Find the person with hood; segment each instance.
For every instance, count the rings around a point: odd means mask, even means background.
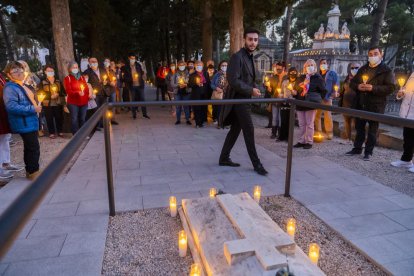
[[[354,108],[355,104],[356,92],[350,87],[350,83],[353,78],[357,73],[360,67],[361,67],[359,63],[355,62],[351,62],[348,66],[347,72],[348,72],[347,76],[345,79],[342,87],[340,93],[338,106],[346,108]],[[354,117],[344,114],[343,113],[344,123],[344,134],[343,136],[345,140],[347,140],[349,144],[352,144],[352,129],[354,122]]]
[[[385,111],[387,96],[395,91],[396,87],[395,82],[394,75],[391,69],[387,66],[383,60],[383,51],[377,46],[369,48],[368,55],[368,63],[361,67],[350,83],[350,87],[356,91],[356,109],[383,114]],[[369,161],[373,153],[377,138],[377,134],[379,126],[379,122],[358,118],[356,118],[355,126],[356,128],[356,135],[353,149],[345,154],[348,156],[359,155],[362,153],[362,145],[366,142],[363,160]],[[366,138],[366,124],[369,124],[367,139]]]
[[[399,116],[402,118],[414,120],[414,73],[412,73],[405,85],[405,86],[400,89],[397,94],[397,100],[402,100]],[[403,146],[403,154],[400,160],[398,160],[391,162],[391,165],[395,167],[407,168],[409,172],[414,173],[414,167],[412,162],[414,150],[414,129],[412,128],[404,127],[403,132],[403,137],[404,141]]]

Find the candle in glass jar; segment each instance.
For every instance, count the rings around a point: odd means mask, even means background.
[[[311,243],[309,247],[309,257],[312,262],[317,265],[319,257],[319,252],[320,248],[319,248],[318,244],[314,243]]]
[[[179,256],[181,257],[185,257],[187,252],[187,238],[186,234],[184,230],[181,230],[179,233],[179,237],[178,241],[179,247]]]
[[[201,276],[201,268],[200,264],[196,263],[194,264],[192,264],[190,270],[190,276]]]
[[[292,237],[293,239],[295,235],[296,225],[296,220],[293,218],[289,218],[291,219],[288,219],[286,228],[288,235]]]
[[[254,200],[258,203],[260,202],[261,192],[261,187],[259,185],[255,185],[257,186],[254,186],[253,192],[253,196]]]
[[[210,188],[209,194],[210,198],[215,198],[215,197],[217,193],[217,189],[215,188]]]
[[[170,211],[171,217],[176,217],[177,213],[177,207],[176,198],[175,196],[171,196],[169,200],[170,202]]]

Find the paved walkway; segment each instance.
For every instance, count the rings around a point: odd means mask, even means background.
[[[198,129],[184,125],[174,126],[174,120],[168,112],[168,108],[152,108],[148,109],[152,120],[145,120],[140,115],[136,121],[125,115],[119,116],[120,126],[113,126],[112,139],[113,161],[115,180],[115,195],[117,212],[168,206],[169,195],[175,195],[177,199],[207,196],[209,188],[213,186],[230,193],[246,191],[251,192],[254,185],[261,185],[265,196],[283,193],[285,160],[260,146],[257,151],[270,174],[265,177],[259,176],[253,170],[241,138],[235,148],[231,157],[242,164],[241,168],[221,167],[217,165],[219,153],[227,131],[210,127]],[[0,274],[7,275],[100,275],[103,259],[108,221],[108,206],[103,135],[99,131],[92,138],[68,174],[60,179],[49,193],[8,254],[0,263]],[[371,258],[396,275],[414,275],[414,199],[404,195],[318,156],[310,156],[305,159],[294,158],[292,195]],[[29,183],[17,178],[0,191],[0,210],[4,208]]]

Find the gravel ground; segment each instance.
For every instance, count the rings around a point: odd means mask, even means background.
[[[362,155],[350,157],[343,154],[352,149],[352,144],[345,145],[343,139],[336,137],[330,141],[326,140],[322,143],[315,143],[313,148],[309,150],[301,149],[294,149],[294,157],[305,157],[310,155],[321,156],[336,163],[370,178],[395,190],[410,196],[414,198],[414,174],[404,169],[392,167],[390,162],[401,158],[402,152],[390,149],[378,147],[374,148],[374,153],[370,161],[366,161],[362,160]],[[286,157],[287,153],[287,142],[275,142],[274,139],[270,139],[270,129],[265,129],[264,126],[267,125],[267,118],[261,115],[253,114],[253,118],[255,126],[255,133],[256,143],[260,145],[282,157]],[[295,134],[297,134],[299,129],[295,127]]]
[[[315,242],[319,244],[320,248],[320,257],[318,265],[327,275],[341,275],[345,276],[366,275],[387,275],[362,255],[354,248],[340,237],[322,221],[314,215],[305,207],[295,200],[279,196],[273,196],[269,197],[264,197],[261,202],[261,206],[278,225],[284,230],[288,218],[296,218],[296,226],[295,241],[300,248],[307,254],[310,243]]]
[[[110,219],[102,272],[103,275],[188,275],[190,266],[193,262],[189,248],[186,257],[182,258],[178,256],[178,232],[183,229],[178,214],[175,219],[170,216],[168,208],[160,208],[142,211],[123,213],[116,216]]]

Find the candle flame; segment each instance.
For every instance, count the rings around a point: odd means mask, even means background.
[[[400,78],[397,80],[400,87],[403,87],[405,83],[405,79],[404,78]]]
[[[214,198],[216,196],[217,192],[216,188],[210,188],[209,194],[210,198]]]
[[[367,83],[368,79],[368,75],[364,75],[363,74],[362,79],[365,85]]]
[[[37,97],[39,102],[42,103],[46,96],[45,94],[41,93],[40,95],[39,93]]]

